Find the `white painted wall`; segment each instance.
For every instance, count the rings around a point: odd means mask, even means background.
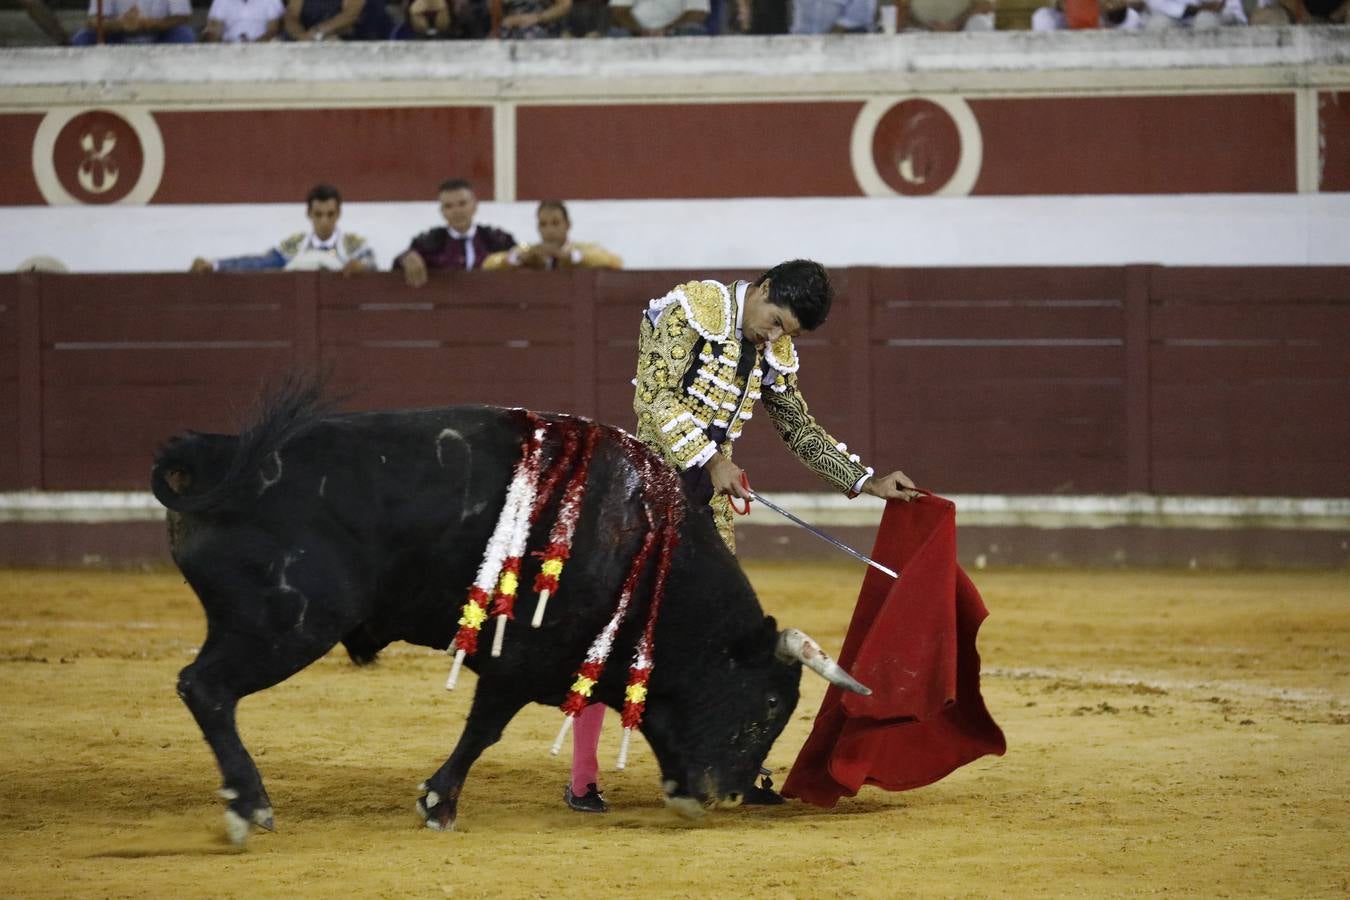
[[[598,241],[623,256],[629,268],[762,268],[794,256],[810,256],[832,266],[859,265],[932,266],[1121,264],[1145,261],[1172,265],[1315,264],[1350,265],[1350,194],[1308,195],[1210,195],[1137,197],[764,199],[692,201],[578,201],[570,204],[576,239]],[[261,252],[288,233],[307,227],[301,201],[293,204],[117,207],[0,207],[0,271],[11,271],[31,255],[53,255],[74,272],[186,270],[193,258]],[[435,203],[348,203],[341,224],[369,237],[384,269],[417,231],[440,223]],[[482,203],[479,220],[509,229],[521,240],[535,240],[534,203]]]

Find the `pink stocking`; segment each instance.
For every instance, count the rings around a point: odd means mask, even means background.
[[[587,793],[589,784],[595,783],[599,788],[598,763],[598,747],[606,706],[601,703],[591,703],[576,718],[573,728],[573,749],[571,773],[571,788],[574,796],[582,796]]]

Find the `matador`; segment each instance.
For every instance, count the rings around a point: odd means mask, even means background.
[[[792,339],[803,330],[813,330],[825,323],[833,298],[833,288],[823,266],[810,260],[794,260],[777,265],[752,282],[691,281],[650,302],[641,322],[634,408],[638,416],[637,435],[680,472],[692,503],[710,506],[717,530],[734,552],[731,497],[749,498],[740,469],[732,461],[733,446],[760,400],[782,440],[800,461],[833,487],[850,496],[866,492],[879,497],[912,499],[914,483],[900,470],[880,477],[815,421],[798,386],[799,359]]]

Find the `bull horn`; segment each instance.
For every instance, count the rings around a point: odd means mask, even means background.
[[[799,662],[823,677],[831,683],[851,692],[865,696],[872,695],[871,689],[860,683],[841,667],[823,650],[817,642],[799,629],[790,628],[780,631],[775,654],[778,659],[786,663]]]

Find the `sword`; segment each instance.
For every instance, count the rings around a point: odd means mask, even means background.
[[[881,564],[844,543],[811,525],[789,511],[773,502],[749,487],[748,480],[743,476],[743,485],[753,498],[806,530],[810,533],[872,567],[896,579],[900,577],[899,573]]]

